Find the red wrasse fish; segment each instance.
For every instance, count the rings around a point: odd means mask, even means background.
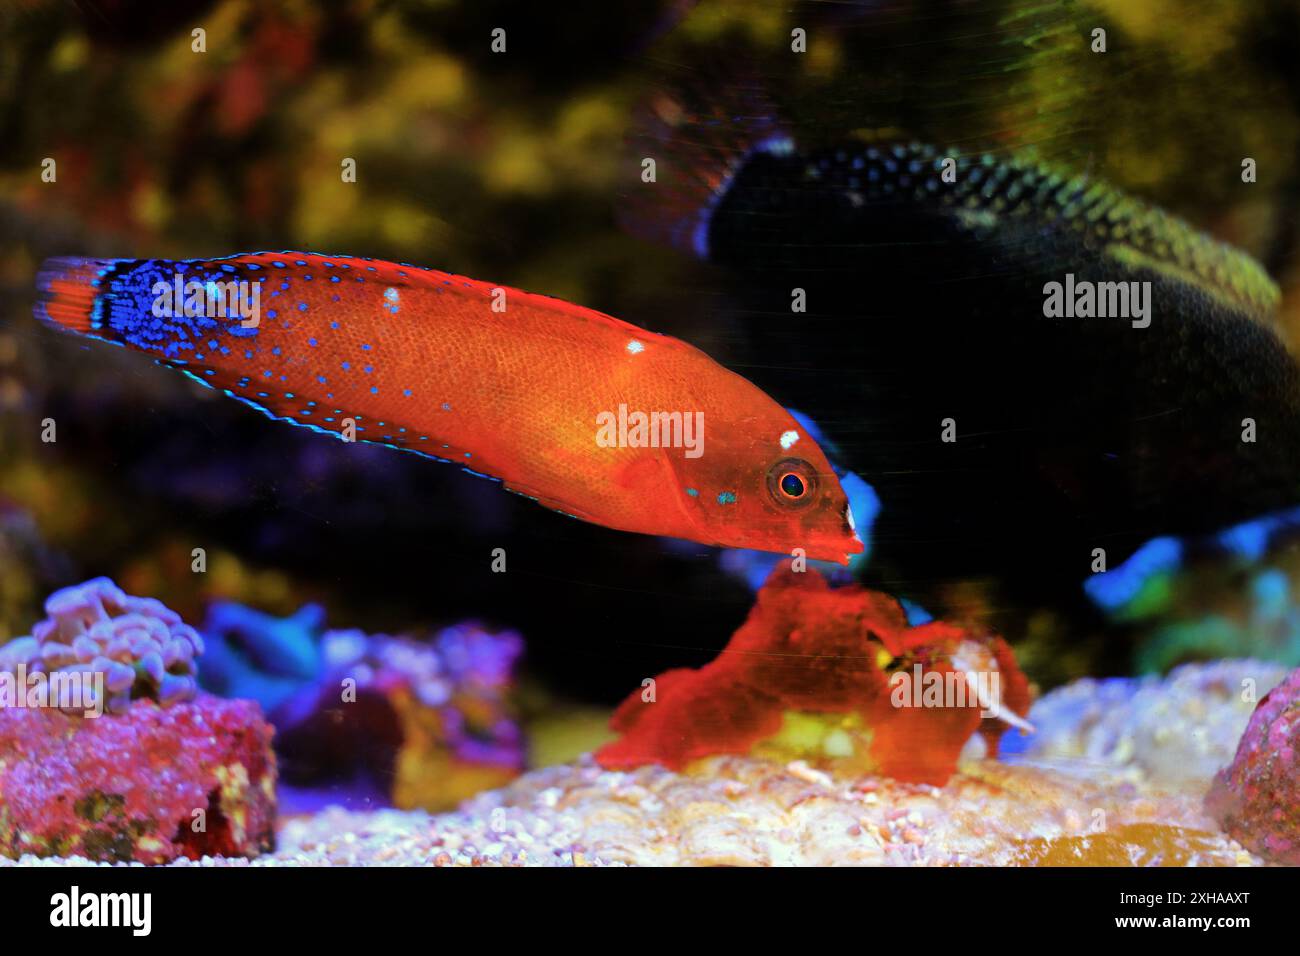
[[[183,261],[68,258],[47,260],[39,277],[38,318],[67,330],[139,350],[278,419],[356,440],[380,443],[460,464],[550,508],[611,528],[681,538],[712,545],[789,552],[842,563],[861,550],[844,491],[824,453],[790,414],[760,390],[688,344],[564,301],[414,266],[343,256],[280,252]]]

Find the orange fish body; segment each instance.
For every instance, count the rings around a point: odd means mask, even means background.
[[[845,495],[825,455],[790,414],[760,390],[688,344],[563,301],[432,270],[375,260],[284,252],[187,261],[58,259],[45,263],[38,316],[59,326],[140,350],[275,417],[352,439],[377,442],[454,462],[556,510],[612,528],[689,539],[712,545],[790,552],[801,547],[808,557],[844,562],[860,549]]]

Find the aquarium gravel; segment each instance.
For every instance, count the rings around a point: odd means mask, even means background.
[[[1215,829],[1194,798],[1141,791],[1114,775],[1074,776],[1055,770],[974,761],[945,788],[900,784],[878,778],[837,781],[802,764],[780,765],[750,758],[711,758],[685,776],[653,766],[629,773],[603,771],[590,760],[534,771],[507,788],[482,795],[457,812],[439,815],[391,810],[350,812],[335,808],[282,824],[278,851],[255,860],[216,858],[176,861],[177,866],[428,865],[453,866],[756,865],[1006,865],[1035,862],[1043,838],[1088,863],[1088,852],[1109,853],[1112,842],[1135,864],[1183,863],[1222,866],[1257,865],[1262,862]],[[23,857],[21,865],[93,864],[83,859],[45,860]],[[1109,815],[1110,836],[1090,832],[1098,809]],[[1178,847],[1179,856],[1161,859],[1168,846]],[[1039,842],[1022,839],[1025,833],[1040,834]]]
[[[1242,866],[1264,862],[1222,833],[1201,805],[1211,779],[1172,781],[1131,761],[1060,755],[1058,750],[1047,762],[1021,755],[1000,762],[969,756],[945,787],[904,783],[878,776],[836,777],[801,760],[786,763],[749,757],[713,757],[694,763],[682,774],[653,765],[626,772],[602,770],[590,757],[529,772],[507,787],[478,795],[455,812],[434,815],[386,809],[362,812],[333,808],[281,821],[276,852],[255,859],[178,860],[174,865],[273,866],[324,865],[571,866],[596,865],[990,865],[1045,864]],[[1210,698],[1209,711],[1193,722],[1182,705],[1188,685],[1224,680],[1249,667],[1249,662],[1224,662],[1182,669],[1164,681],[1144,681],[1141,691],[1147,707],[1182,714],[1181,732],[1192,735],[1199,723],[1235,720],[1236,705],[1226,694]],[[1058,711],[1052,733],[1067,737],[1064,712],[1075,713],[1081,734],[1096,708],[1079,706]],[[1078,702],[1088,694],[1105,703],[1102,682],[1086,681],[1062,694]],[[84,860],[37,860],[26,856],[19,863],[89,863]]]

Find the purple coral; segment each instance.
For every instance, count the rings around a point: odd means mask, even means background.
[[[430,643],[386,635],[368,635],[358,630],[327,631],[321,642],[327,673],[324,686],[336,687],[340,677],[351,676],[360,688],[385,689],[399,684],[408,688],[422,705],[440,710],[448,745],[457,756],[476,762],[515,766],[522,763],[522,736],[517,725],[505,715],[503,695],[514,678],[515,665],[523,650],[523,639],[513,631],[491,632],[470,621],[442,629]],[[469,722],[461,707],[472,699],[478,704],[470,708],[482,718],[495,713],[496,719]]]
[[[1232,837],[1254,852],[1278,863],[1300,866],[1300,670],[1296,670],[1260,701],[1242,737],[1232,764],[1217,775],[1207,798],[1207,807]]]
[[[38,673],[96,672],[104,674],[105,708],[117,714],[127,710],[132,699],[149,697],[161,704],[193,699],[197,691],[197,658],[204,651],[201,637],[174,612],[155,599],[128,596],[108,578],[100,577],[54,592],[45,602],[46,619],[35,625],[30,636],[17,638],[0,648],[0,671]]]

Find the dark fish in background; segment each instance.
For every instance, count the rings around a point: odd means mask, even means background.
[[[1300,373],[1273,325],[1279,290],[1254,260],[1088,175],[1074,175],[1019,154],[992,155],[850,133],[824,146],[799,146],[760,111],[677,130],[660,144],[671,186],[628,208],[633,227],[724,268],[746,339],[737,364],[762,387],[782,395],[825,429],[840,449],[840,464],[873,484],[883,505],[873,533],[873,574],[899,593],[926,595],[928,586],[995,570],[1035,585],[1077,588],[1100,547],[1112,566],[1156,534],[1202,534],[1300,501]],[[1044,314],[1052,282],[1066,290],[1117,282],[1135,296],[1123,317],[1054,317]]]
[[[658,182],[625,187],[619,211],[627,231],[696,259],[674,288],[714,355],[818,422],[833,461],[870,482],[876,518],[857,522],[871,555],[857,567],[862,580],[950,618],[982,621],[1018,641],[1023,664],[1045,687],[1085,674],[1129,671],[1140,636],[1117,621],[1114,602],[1148,578],[1148,547],[1176,542],[1181,565],[1214,563],[1225,579],[1243,580],[1244,566],[1295,548],[1294,505],[1300,501],[1295,365],[1284,344],[1298,314],[1289,293],[1280,316],[1272,277],[1293,288],[1299,241],[1297,10],[1291,0],[1208,0],[1186,19],[1164,0],[1138,10],[1120,1],[876,0],[830,4],[795,2],[762,36],[726,25],[734,6],[701,4],[650,65],[655,77],[631,132],[631,159],[656,158]],[[1152,281],[1152,326],[1139,330],[1123,319],[1045,317],[1043,285],[1074,281]],[[1253,252],[1269,269],[1220,244],[1158,208],[1170,209]],[[756,577],[752,555],[728,555],[732,569]],[[1243,156],[1259,162],[1258,182],[1242,181]],[[1093,575],[1097,548],[1120,574]],[[945,418],[955,419],[957,443],[940,442]],[[1246,417],[1254,419],[1257,442],[1241,442]],[[807,312],[792,312],[793,289],[803,289]],[[945,158],[957,161],[953,183],[939,176]],[[802,55],[790,45],[795,27],[806,35]]]

